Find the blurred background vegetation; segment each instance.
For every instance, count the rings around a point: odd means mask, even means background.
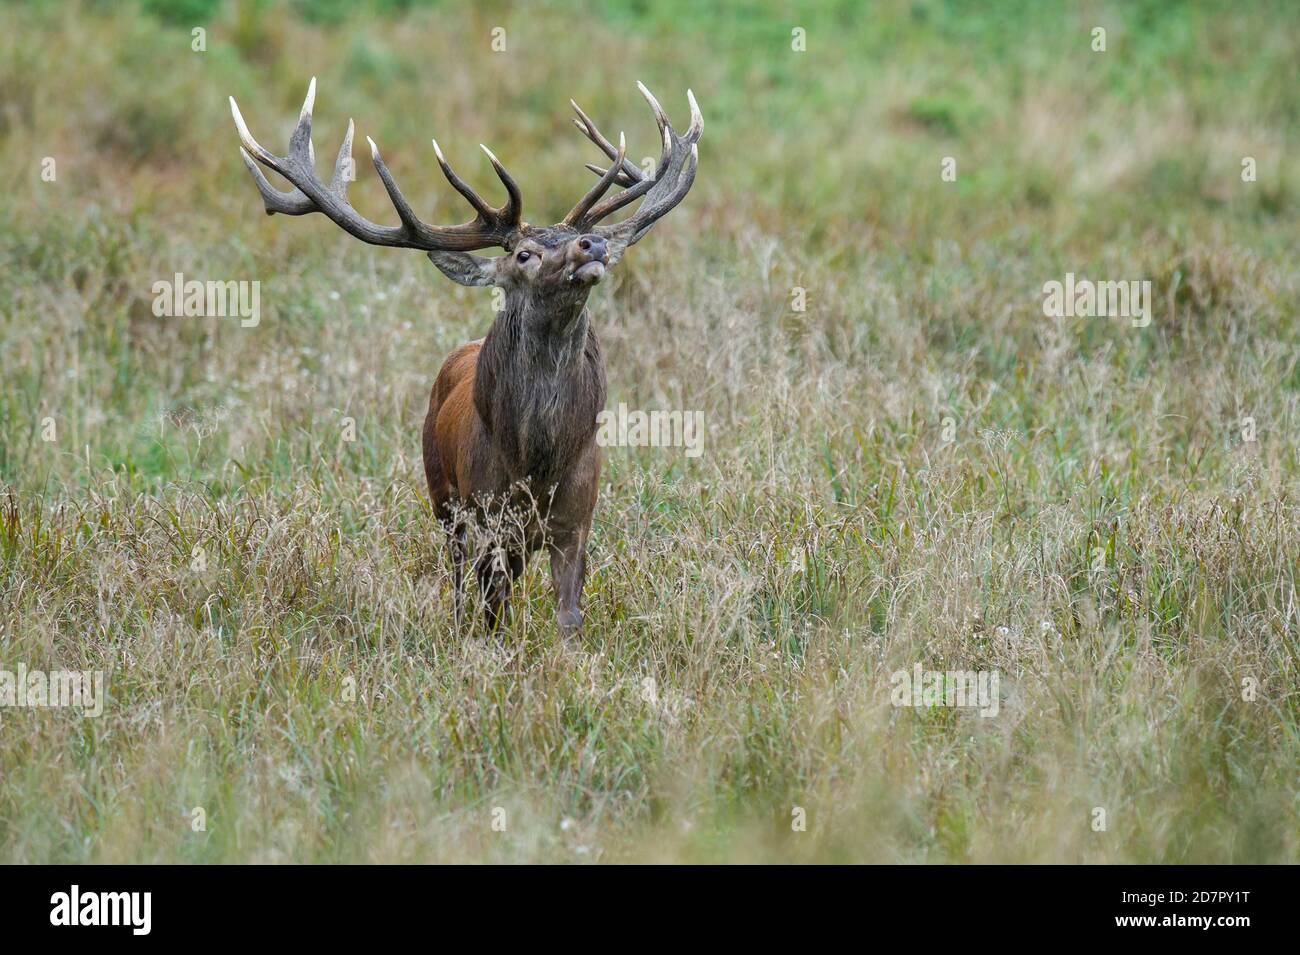
[[[740,2],[466,3],[383,0],[0,3],[0,646],[3,662],[107,668],[115,704],[99,722],[55,712],[0,715],[0,857],[16,860],[771,859],[1294,861],[1297,845],[1297,395],[1300,12],[1292,2]],[[611,405],[704,410],[707,450],[699,460],[651,449],[610,452],[592,551],[588,642],[579,650],[555,645],[546,576],[529,573],[511,632],[498,645],[449,633],[445,567],[419,474],[418,428],[440,359],[492,321],[489,293],[452,287],[417,253],[363,247],[321,217],[266,217],[240,157],[226,98],[233,94],[261,144],[282,154],[311,76],[319,78],[313,137],[322,164],[356,118],[358,174],[350,198],[371,219],[394,221],[363,144],[372,135],[414,207],[429,221],[464,221],[467,209],[438,173],[429,139],[489,198],[498,187],[476,144],[487,143],[523,185],[526,220],[555,221],[587,187],[595,149],[569,124],[570,96],[638,158],[659,149],[637,79],[683,124],[692,87],[706,116],[696,187],[591,299],[610,370]],[[947,711],[904,715],[887,707],[889,671],[918,662],[1001,669],[1011,696],[995,728]],[[1070,272],[1098,279],[1150,279],[1155,322],[1043,318],[1042,284]],[[153,316],[153,282],[185,277],[261,282],[261,323]],[[493,842],[485,813],[499,803],[527,822]],[[790,842],[790,805],[813,806],[808,838]],[[198,804],[214,823],[202,837],[177,821]],[[1241,706],[1242,675],[1263,681],[1260,706]],[[1111,807],[1112,832],[1091,832],[1093,806]],[[339,441],[342,417],[356,419],[357,441]],[[793,287],[807,289],[808,311],[791,310]],[[348,677],[364,703],[339,706]]]

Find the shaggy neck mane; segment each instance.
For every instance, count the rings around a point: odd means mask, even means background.
[[[596,416],[605,404],[607,386],[598,341],[592,330],[584,298],[564,303],[509,299],[491,327],[478,356],[474,400],[499,461],[513,481],[528,479],[535,492],[542,496],[593,439],[596,431]]]

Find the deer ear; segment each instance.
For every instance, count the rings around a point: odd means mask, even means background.
[[[494,284],[497,258],[484,257],[462,252],[443,252],[433,251],[427,253],[428,258],[442,273],[456,283],[466,286],[489,286]]]

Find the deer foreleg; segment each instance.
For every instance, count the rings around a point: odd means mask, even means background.
[[[522,573],[524,562],[522,555],[512,555],[499,548],[480,557],[476,566],[476,570],[486,622],[490,632],[495,632],[499,629],[504,613],[505,606],[510,596],[513,579]]]
[[[585,533],[575,533],[552,541],[549,545],[553,585],[555,590],[557,627],[560,637],[567,640],[580,636],[582,623],[581,599],[585,575]]]

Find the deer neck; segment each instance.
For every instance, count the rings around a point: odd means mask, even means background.
[[[543,488],[560,477],[595,438],[597,416],[606,399],[606,381],[599,345],[583,300],[559,309],[552,304],[544,309],[531,302],[508,303],[488,332],[478,357],[474,400],[500,462],[512,481],[528,479]]]

